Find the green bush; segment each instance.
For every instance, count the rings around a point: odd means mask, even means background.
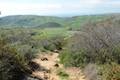
[[[18,46],[18,45],[15,47],[16,49],[19,53],[19,54],[23,55],[25,59],[29,61],[33,59],[33,57],[34,59],[36,55],[38,51],[38,50],[34,48],[31,47],[33,46],[27,45],[22,45]]]
[[[65,48],[66,49],[62,51],[60,55],[62,57],[60,58],[62,63],[69,66],[77,66],[77,67],[82,65],[90,63],[103,64],[109,63],[113,62],[120,63],[120,34],[120,27],[117,25],[120,25],[119,21],[115,20],[116,22],[109,20],[104,20],[106,21],[102,21],[95,23],[88,23],[88,24],[83,26],[83,28],[79,32],[75,34],[71,37],[68,40],[68,42]]]
[[[99,72],[101,72],[101,79],[104,80],[120,80],[120,65],[116,64],[117,63],[113,63],[111,64],[107,64],[101,67],[101,68]]]
[[[62,78],[68,78],[69,76],[64,70],[60,69],[58,69],[57,74],[58,75]]]
[[[71,52],[71,50],[65,50],[60,53],[60,57],[61,63],[63,63],[66,67],[71,66],[80,67],[78,66],[83,66],[83,64],[87,63],[86,59],[87,60],[85,57],[85,51],[83,50],[79,50],[79,52]]]
[[[53,51],[56,50],[61,50],[64,44],[64,37],[62,36],[55,36],[57,37],[52,37],[44,39],[39,40],[39,42],[40,46],[47,50]]]
[[[17,52],[14,48],[11,48],[7,46],[5,40],[0,39],[0,73],[1,77],[0,75],[0,80],[20,80],[24,79],[26,74],[30,74],[31,72],[29,69],[25,60],[24,57],[23,57],[19,54]]]

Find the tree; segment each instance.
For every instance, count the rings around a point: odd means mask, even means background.
[[[61,60],[66,66],[66,64],[72,66],[80,66],[82,64],[94,63],[101,64],[109,63],[113,62],[120,63],[120,29],[119,24],[120,26],[119,20],[109,19],[108,20],[97,22],[96,23],[90,22],[82,27],[80,31],[72,36],[68,41],[68,43],[64,51],[62,51],[60,55],[61,55]],[[63,56],[66,55],[68,56]]]

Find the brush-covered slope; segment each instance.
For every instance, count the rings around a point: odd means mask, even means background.
[[[110,18],[111,20],[114,19],[120,19],[120,14],[106,14],[102,15],[87,15],[81,16],[67,17],[65,18],[61,17],[45,16],[28,15],[21,15],[11,16],[1,17],[0,20],[0,27],[33,27],[44,28],[48,27],[46,28],[50,27],[50,28],[54,27],[52,28],[57,27],[64,27],[77,28],[89,22],[89,21],[94,22],[103,20],[108,19]]]
[[[49,25],[52,27],[53,25],[53,27],[57,24],[62,26],[63,21],[62,18],[57,17],[43,16],[28,15],[17,15],[15,16],[8,16],[0,18],[0,26],[3,27],[1,26],[8,27],[35,27],[40,26],[38,27],[42,26],[42,28],[44,24],[46,27],[49,27]],[[54,24],[50,24],[51,23],[55,23]]]

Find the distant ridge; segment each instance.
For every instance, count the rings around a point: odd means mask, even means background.
[[[47,27],[51,27],[49,28],[56,27],[80,27],[80,26],[88,21],[97,21],[105,19],[112,17],[116,17],[117,19],[120,18],[120,14],[118,13],[114,14],[109,14],[93,15],[86,15],[80,16],[66,17],[62,17],[46,16],[30,15],[19,15],[11,16],[1,17],[0,20],[0,27],[37,27],[41,28],[42,26],[42,28]]]

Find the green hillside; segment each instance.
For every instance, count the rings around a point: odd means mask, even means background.
[[[61,25],[63,22],[62,18],[57,17],[43,16],[28,15],[15,15],[17,16],[12,16],[2,17],[0,20],[0,26],[9,27],[14,27],[12,26],[17,27],[35,27],[45,25],[45,23],[52,22],[57,23]]]
[[[44,16],[28,15],[21,15],[11,16],[1,17],[0,20],[0,27],[36,27],[43,28],[47,27],[47,28],[51,27],[49,28],[54,27],[66,27],[74,29],[74,28],[78,28],[83,25],[89,22],[94,22],[103,20],[109,18],[114,17],[118,19],[120,19],[120,15],[118,14],[106,14],[102,15],[86,15],[82,16],[66,17],[58,17],[48,16]]]
[[[86,15],[82,16],[66,17],[58,17],[46,16],[24,15],[11,16],[1,17],[0,20],[0,75],[4,75],[0,76],[0,80],[48,80],[41,76],[41,74],[37,75],[32,74],[37,72],[42,73],[44,74],[42,75],[50,74],[46,76],[49,78],[51,74],[56,75],[61,79],[59,80],[71,80],[71,75],[72,72],[74,78],[75,75],[75,79],[72,79],[73,80],[78,80],[82,74],[83,79],[86,80],[120,80],[120,14],[106,14],[102,15]],[[49,68],[45,68],[49,66],[51,66],[49,67],[54,66],[53,69]],[[45,62],[45,66],[41,65]],[[51,57],[55,55],[56,57]],[[50,78],[56,80],[58,79]],[[76,74],[79,74],[79,75],[76,76]],[[57,61],[55,60],[53,59],[57,59]],[[58,55],[57,57],[56,54]]]

